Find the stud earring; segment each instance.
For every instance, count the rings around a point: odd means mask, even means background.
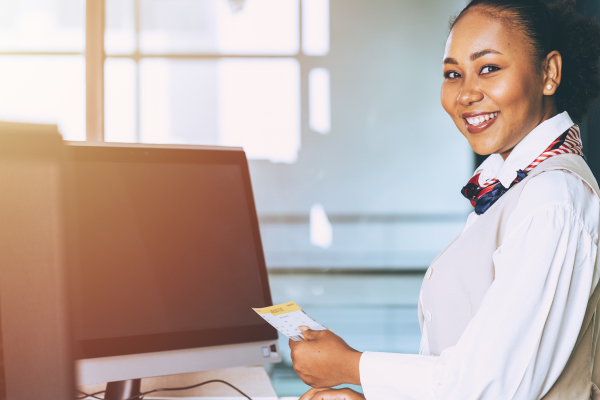
[[[552,85],[549,84],[546,86],[547,90],[551,90],[552,89]]]

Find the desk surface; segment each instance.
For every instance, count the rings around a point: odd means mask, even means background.
[[[240,389],[254,400],[278,400],[276,393],[263,366],[244,367],[206,371],[142,379],[141,391],[145,392],[158,388],[182,387],[191,386],[208,380],[219,379],[226,381]],[[166,392],[153,394],[157,397],[144,397],[148,399],[163,400],[169,399],[184,400],[198,399],[233,400],[244,399],[235,390],[223,384],[212,383],[196,388],[183,391]],[[106,383],[80,386],[77,388],[86,393],[92,393],[101,391],[105,389]]]
[[[196,400],[200,399],[205,400],[239,400],[244,398],[242,397],[145,397],[145,399],[150,400]],[[279,398],[275,397],[253,397],[253,400],[298,400],[300,397],[283,397]]]

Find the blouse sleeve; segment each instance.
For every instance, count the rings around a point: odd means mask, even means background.
[[[560,374],[570,355],[576,341],[591,291],[597,250],[595,237],[568,204],[550,204],[537,208],[511,231],[493,257],[496,275],[477,312],[456,345],[447,349],[439,356],[431,356],[364,352],[360,362],[360,377],[367,400],[400,399],[488,400],[505,399],[538,399],[549,390]]]

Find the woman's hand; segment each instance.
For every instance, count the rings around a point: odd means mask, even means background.
[[[365,397],[361,394],[350,389],[332,389],[328,388],[322,389],[315,389],[313,388],[303,395],[299,400],[365,400]]]
[[[362,353],[353,349],[342,339],[330,331],[314,331],[301,326],[305,340],[300,342],[290,340],[291,355],[294,368],[304,383],[316,388],[327,388],[346,383],[360,385],[359,364]]]

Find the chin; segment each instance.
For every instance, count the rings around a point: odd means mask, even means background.
[[[469,143],[471,147],[474,152],[481,156],[486,156],[495,153],[497,149],[496,148],[485,143],[480,143],[480,141],[469,141]]]
[[[457,121],[457,127],[463,135],[468,141],[470,146],[474,152],[481,156],[487,156],[491,154],[498,153],[504,146],[503,140],[504,136],[498,133],[498,129],[489,129],[483,132],[475,134],[469,133],[466,128],[462,119],[459,122],[463,125],[459,126]],[[494,126],[490,128],[498,128]]]

